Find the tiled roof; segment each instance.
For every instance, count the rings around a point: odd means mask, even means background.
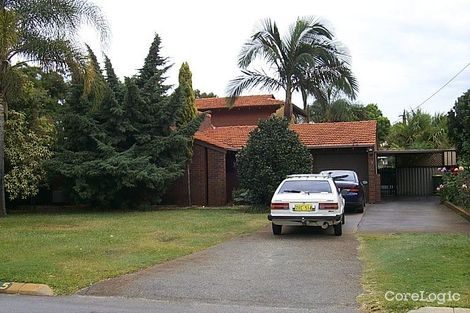
[[[305,145],[310,148],[334,147],[375,146],[376,142],[376,121],[360,121],[356,122],[321,123],[309,124],[293,124],[289,127],[296,132],[299,136],[300,141]],[[239,150],[246,144],[250,132],[257,126],[232,126],[228,127],[218,127],[201,132],[196,132],[196,139],[230,150]]]
[[[254,125],[250,125],[248,126],[238,126],[218,127],[204,131],[207,136],[216,140],[224,143],[230,146],[233,150],[238,150],[245,146],[249,136],[250,132],[258,126]]]
[[[376,121],[358,121],[356,122],[319,123],[313,124],[294,124],[289,127],[299,135],[299,140],[308,147],[322,147],[345,146],[374,146],[376,143]]]
[[[273,95],[255,95],[251,96],[241,96],[237,97],[233,107],[243,107],[266,106],[275,106],[279,107],[284,104],[284,101],[275,99]],[[198,110],[206,110],[213,109],[228,108],[228,98],[204,98],[200,99],[196,99],[196,106]]]
[[[233,150],[233,147],[230,146],[206,134],[206,131],[202,132],[203,131],[197,131],[194,136],[195,139],[206,143],[217,147],[222,148],[226,150]]]

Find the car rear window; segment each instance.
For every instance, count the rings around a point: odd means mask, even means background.
[[[329,175],[337,181],[356,181],[356,179],[352,171],[324,171],[320,173]]]
[[[325,180],[291,180],[284,182],[280,189],[278,193],[298,193],[302,192],[313,193],[332,193],[331,187],[329,181]]]

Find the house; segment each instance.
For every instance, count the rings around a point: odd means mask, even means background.
[[[271,96],[250,96],[248,97],[239,97],[234,109],[216,108],[216,104],[225,103],[225,100],[210,100],[198,101],[198,109],[203,110],[212,105],[211,112],[196,133],[193,149],[193,155],[189,172],[189,180],[187,173],[176,182],[175,186],[169,189],[166,198],[166,202],[180,205],[189,205],[220,206],[230,203],[232,192],[238,184],[236,170],[236,154],[246,145],[250,132],[255,129],[259,119],[269,118],[274,111],[270,103],[279,103]],[[327,169],[350,169],[356,171],[360,179],[368,181],[366,189],[368,203],[374,203],[380,201],[380,177],[377,173],[376,159],[377,141],[376,121],[305,124],[293,124],[289,127],[298,134],[300,140],[309,150],[312,155],[313,163],[312,171],[317,172]],[[248,103],[261,98],[269,100],[262,104],[257,100],[252,107]],[[245,117],[239,120],[238,115]],[[235,124],[240,121],[239,125]]]
[[[275,99],[273,95],[255,95],[253,96],[243,96],[236,98],[234,105],[229,108],[227,98],[208,98],[196,99],[196,106],[198,111],[203,112],[210,113],[212,117],[211,122],[213,126],[217,127],[228,126],[257,125],[260,120],[267,119],[277,112],[281,113],[285,101]],[[304,111],[295,105],[293,107],[294,118],[299,121],[305,117]]]

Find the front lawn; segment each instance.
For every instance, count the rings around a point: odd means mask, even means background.
[[[44,214],[13,214],[0,219],[0,281],[10,281],[44,283],[50,285],[57,294],[69,294],[100,280],[134,271],[201,250],[241,234],[252,232],[267,224],[266,214],[247,214],[236,208],[221,209],[176,209],[145,212],[124,212]]]
[[[386,234],[360,235],[361,249],[361,257],[364,262],[363,284],[366,293],[359,298],[366,311],[391,312],[395,313],[404,312],[414,308],[427,306],[470,307],[470,236],[455,234],[408,234]],[[411,294],[418,293],[421,299],[420,291],[424,292],[424,299],[433,300],[435,294],[437,299],[433,302],[413,301]],[[446,303],[440,303],[444,298],[443,293],[449,294],[449,290],[452,294],[460,293],[460,301],[447,301],[449,297],[445,297]],[[387,301],[385,296],[388,291],[387,297],[393,301]],[[402,297],[407,297],[409,301],[403,301]],[[409,293],[410,295],[396,295]]]

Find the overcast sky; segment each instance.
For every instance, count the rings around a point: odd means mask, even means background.
[[[132,1],[94,0],[102,9],[109,21],[111,29],[110,43],[104,52],[110,57],[119,77],[132,76],[142,65],[155,32],[162,38],[162,55],[169,57],[174,66],[170,72],[168,82],[172,84],[177,83],[177,72],[182,62],[187,61],[192,71],[194,88],[224,96],[227,82],[239,74],[236,63],[241,47],[264,18],[271,18],[277,22],[282,33],[299,16],[316,16],[327,22],[337,37],[349,50],[352,57],[352,68],[359,81],[360,89],[358,103],[377,103],[384,113],[395,122],[402,110],[415,107],[438,89],[470,61],[470,0],[425,0],[351,1],[347,0],[307,1],[248,0],[226,1],[211,1],[207,0],[189,1],[174,0],[166,1],[136,0]],[[470,66],[463,73],[422,107],[427,112],[447,112],[453,105],[457,97],[470,88]],[[100,54],[100,47],[93,33],[85,29],[82,37]],[[275,97],[283,99],[283,92],[277,92]],[[301,104],[299,97],[294,97],[295,103]],[[249,94],[262,93],[254,89]]]

